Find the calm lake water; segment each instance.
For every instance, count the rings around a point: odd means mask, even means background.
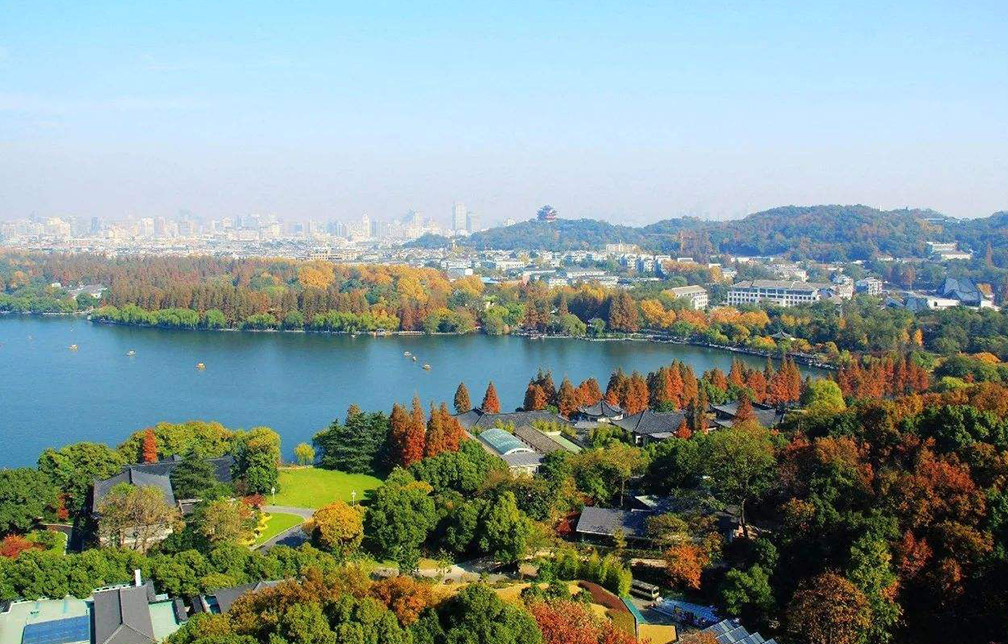
[[[423,401],[451,401],[458,381],[466,381],[474,404],[480,403],[488,380],[494,380],[504,409],[520,406],[528,380],[539,368],[552,369],[557,387],[566,373],[574,383],[593,375],[603,386],[615,368],[645,372],[680,358],[699,374],[715,365],[727,371],[734,354],[690,346],[636,342],[591,342],[560,339],[530,340],[515,337],[461,336],[348,337],[310,334],[207,332],[100,326],[78,319],[6,316],[0,320],[0,467],[32,465],[44,448],[85,440],[117,444],[133,431],[160,421],[217,420],[230,427],[270,426],[282,435],[285,455],[356,403],[364,410],[389,410],[395,401],[408,402],[416,392]],[[745,361],[761,367],[763,359],[745,356]],[[402,355],[406,350],[418,356],[416,364]],[[421,369],[424,362],[432,366],[431,372]],[[202,361],[206,370],[195,369]]]

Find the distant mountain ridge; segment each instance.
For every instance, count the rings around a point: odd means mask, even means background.
[[[476,233],[458,243],[477,249],[564,251],[598,249],[609,243],[637,244],[648,251],[702,257],[723,253],[738,255],[789,255],[796,259],[814,259],[822,261],[868,259],[881,254],[902,257],[927,255],[927,241],[955,241],[975,248],[976,244],[996,240],[1003,244],[1008,240],[1008,212],[995,213],[989,217],[975,220],[959,220],[928,209],[902,209],[885,211],[862,205],[816,205],[812,206],[785,206],[754,213],[738,220],[706,221],[691,217],[672,218],[641,227],[627,226],[591,219],[544,221],[532,220]],[[417,246],[439,246],[448,240],[429,237],[413,243]]]

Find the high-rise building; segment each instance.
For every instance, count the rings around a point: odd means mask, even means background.
[[[466,231],[471,234],[479,230],[479,219],[477,214],[473,212],[468,212],[466,219]]]
[[[453,203],[452,220],[452,230],[456,232],[461,232],[466,230],[467,217],[468,213],[465,204],[458,202]]]

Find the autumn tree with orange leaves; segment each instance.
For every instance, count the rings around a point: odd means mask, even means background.
[[[422,612],[427,608],[434,604],[434,600],[431,585],[407,575],[399,575],[382,579],[376,582],[371,586],[370,595],[388,607],[396,616],[401,624],[408,626],[416,622]]]
[[[585,604],[566,600],[556,600],[547,602],[537,601],[530,604],[527,608],[534,618],[542,634],[544,644],[636,644],[636,638],[616,627],[610,620],[596,616]]]
[[[703,570],[708,564],[710,560],[709,553],[702,545],[685,541],[673,545],[665,551],[666,571],[674,584],[697,590],[701,588],[701,578]]]
[[[457,388],[454,398],[454,406],[456,413],[461,414],[471,411],[472,407],[468,390],[464,382],[460,382]]]
[[[573,386],[568,378],[565,376],[557,393],[557,404],[560,414],[568,418],[576,411],[579,405],[578,397]]]
[[[601,401],[603,396],[598,381],[594,378],[588,378],[580,383],[576,390],[580,406],[591,406]]]
[[[142,463],[156,463],[158,460],[158,453],[156,436],[154,432],[153,428],[147,428],[144,432],[140,457]]]
[[[545,409],[548,403],[548,400],[545,392],[541,386],[533,381],[527,387],[522,408],[527,411],[535,411]]]
[[[427,423],[424,457],[432,457],[445,452],[454,452],[458,451],[464,432],[458,420],[450,414],[446,404],[442,403],[439,407],[431,406],[429,419]]]
[[[834,572],[826,572],[801,585],[795,594],[787,610],[788,631],[810,644],[859,644],[871,624],[871,614],[866,596],[851,581]]]
[[[390,418],[390,424],[389,437],[394,458],[399,465],[406,467],[423,458],[426,440],[426,429],[422,410],[418,399],[414,397],[412,414],[399,404],[394,404]]]
[[[500,403],[495,386],[491,380],[488,385],[482,402],[480,408],[484,413],[499,414],[501,409]]]

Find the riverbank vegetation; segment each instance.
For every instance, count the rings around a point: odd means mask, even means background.
[[[173,258],[110,258],[88,255],[23,254],[7,252],[0,259],[0,312],[59,314],[86,312],[96,322],[170,328],[272,330],[342,333],[464,333],[552,335],[575,337],[635,337],[738,348],[770,355],[794,354],[813,361],[847,365],[856,355],[901,351],[922,351],[940,356],[986,353],[1008,360],[1008,314],[995,310],[952,309],[914,314],[901,309],[883,308],[876,298],[858,297],[839,306],[825,302],[791,308],[745,308],[719,307],[696,312],[668,290],[687,281],[680,276],[623,290],[589,285],[548,289],[542,282],[486,283],[474,276],[451,281],[438,269],[395,266],[354,266],[255,258],[228,260],[205,257]],[[72,299],[61,285],[84,282],[98,282],[108,287],[98,300],[85,292]]]

